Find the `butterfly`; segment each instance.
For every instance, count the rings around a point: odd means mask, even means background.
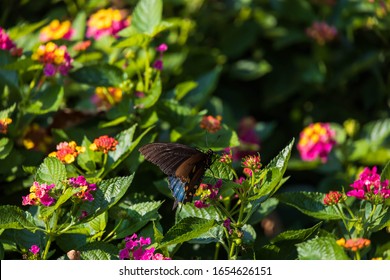
[[[175,200],[173,208],[174,210],[179,202],[184,203],[191,201],[203,177],[206,170],[211,167],[212,161],[213,151],[209,150],[205,153],[197,149],[178,143],[152,143],[143,146],[139,149],[140,153],[144,155],[145,159],[158,166],[168,177],[169,187]]]

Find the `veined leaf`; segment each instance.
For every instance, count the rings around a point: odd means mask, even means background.
[[[159,25],[161,21],[162,17],[162,10],[163,4],[162,0],[140,0],[136,6],[132,15],[132,24],[139,32],[144,33],[151,35],[153,34],[155,30]]]
[[[93,243],[88,243],[77,250],[80,251],[80,255],[81,259],[86,260],[118,260],[118,252],[119,252],[118,248],[114,245],[104,242],[95,242]]]
[[[36,179],[39,183],[54,184],[56,185],[63,181],[67,179],[66,169],[63,163],[55,157],[48,157],[44,159],[44,161],[39,167],[36,175]]]
[[[159,215],[158,210],[163,203],[159,201],[154,202],[146,202],[129,205],[126,202],[119,205],[120,218],[122,222],[118,229],[116,231],[115,238],[120,239],[130,235],[138,231],[151,221],[159,219]]]
[[[300,260],[349,260],[349,259],[345,252],[343,248],[337,244],[335,239],[328,237],[320,237],[318,238],[312,239],[303,243],[298,244],[297,247],[298,252],[298,256]]]
[[[133,179],[134,175],[133,173],[131,176],[123,177],[117,177],[106,180],[104,180],[97,184],[97,190],[93,193],[94,199],[93,201],[86,202],[82,204],[78,212],[78,216],[81,216],[82,211],[86,211],[89,215],[80,222],[86,222],[99,215],[110,208],[118,202],[126,192],[130,185]]]
[[[291,240],[295,240],[304,241],[317,232],[320,227],[323,223],[321,221],[314,226],[310,228],[306,229],[296,230],[291,230],[280,233],[280,234],[271,240],[271,243],[277,243]]]
[[[35,225],[34,220],[30,213],[25,211],[24,211],[16,206],[7,205],[3,205],[1,206],[0,207],[0,229],[26,229],[32,231],[34,231],[39,227]]]
[[[57,85],[51,86],[46,88],[42,91],[38,93],[38,98],[34,99],[30,105],[26,108],[26,112],[39,115],[46,114],[50,112],[57,111],[63,101],[64,93],[64,87]]]
[[[216,225],[214,220],[210,220],[199,218],[192,217],[188,217],[181,220],[177,223],[171,228],[169,230],[165,235],[162,241],[158,247],[165,247],[170,245],[182,243],[191,240],[200,236],[205,233]]]
[[[340,216],[333,206],[324,206],[323,201],[325,194],[316,192],[307,192],[301,191],[299,192],[287,192],[276,195],[276,196],[281,202],[291,206],[295,208],[306,215],[319,219],[328,220],[339,220]]]
[[[113,86],[119,86],[123,82],[125,73],[119,68],[115,66],[108,64],[98,64],[100,65],[85,66],[75,71],[69,73],[70,77],[78,82],[88,84],[94,86],[106,86],[104,87]]]

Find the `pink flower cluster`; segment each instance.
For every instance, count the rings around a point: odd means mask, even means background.
[[[79,176],[76,178],[70,178],[69,180],[69,184],[73,187],[82,189],[79,191],[81,192],[76,193],[75,196],[83,200],[92,201],[94,200],[94,198],[90,191],[94,191],[97,189],[96,184],[92,184],[88,183],[84,176]]]
[[[316,41],[318,45],[323,45],[328,42],[333,41],[336,37],[338,33],[336,28],[333,26],[328,25],[326,22],[314,22],[311,26],[306,29],[306,35]]]
[[[10,51],[11,55],[16,56],[21,56],[22,54],[22,50],[21,48],[17,48],[15,43],[10,39],[8,35],[3,28],[0,27],[0,50],[5,50]]]
[[[154,254],[156,248],[152,247],[146,250],[146,246],[151,244],[151,239],[142,237],[142,236],[137,240],[138,235],[134,233],[131,237],[125,237],[126,244],[124,249],[120,250],[119,254],[119,258],[122,260],[126,259],[141,260],[168,260],[171,258],[165,257],[159,253]]]
[[[375,166],[370,170],[367,166],[359,176],[358,180],[354,181],[350,186],[354,189],[348,192],[347,191],[347,196],[352,196],[358,199],[365,200],[369,200],[375,203],[380,203],[389,198],[390,196],[389,180],[387,179],[383,181],[380,180],[380,176],[377,172],[377,167]]]
[[[40,182],[35,181],[30,189],[30,194],[22,197],[22,205],[40,205],[49,206],[53,204],[54,204],[55,200],[51,195],[50,197],[50,190],[54,188],[55,186],[54,184],[48,185],[44,183],[42,184],[38,183]]]
[[[194,202],[195,207],[198,208],[206,208],[210,206],[210,204],[205,202],[208,200],[215,200],[219,198],[218,194],[223,182],[220,178],[216,183],[215,185],[207,184],[201,184],[197,192],[197,196],[198,195],[200,194],[201,198],[198,200]]]
[[[242,165],[244,167],[243,172],[246,176],[251,177],[253,174],[254,171],[255,173],[259,171],[262,165],[261,163],[261,159],[259,154],[255,155],[246,156],[243,160]]]
[[[306,127],[300,134],[300,138],[297,147],[300,153],[302,160],[307,161],[312,161],[320,158],[322,162],[326,162],[329,154],[333,147],[336,143],[335,138],[335,133],[330,127],[330,123],[313,123]]]
[[[109,8],[107,9],[99,9],[96,13],[92,14],[88,20],[87,24],[87,28],[86,37],[89,38],[93,37],[96,41],[102,37],[107,35],[116,37],[118,32],[126,27],[130,25],[130,18],[126,16],[124,12],[120,10],[116,9]]]

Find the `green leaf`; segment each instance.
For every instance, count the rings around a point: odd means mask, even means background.
[[[251,225],[247,224],[245,224],[241,229],[243,233],[243,235],[242,240],[244,244],[252,244],[255,242],[256,238],[257,235],[255,230]]]
[[[231,71],[230,69],[230,75],[234,78],[246,81],[254,80],[259,78],[270,72],[272,69],[271,65],[267,62],[268,61],[263,60],[259,62],[248,60],[240,60],[233,64]]]
[[[188,81],[180,83],[175,87],[174,92],[174,94],[176,98],[176,100],[180,100],[186,96],[190,91],[194,89],[198,86],[197,82],[193,81]]]
[[[256,189],[256,195],[250,198],[252,200],[257,199],[265,195],[270,196],[274,194],[281,186],[283,182],[284,184],[283,176],[287,168],[289,159],[290,157],[292,148],[294,143],[294,138],[276,157],[272,159],[269,163],[258,175],[256,173],[256,181],[261,181],[261,186]]]
[[[192,204],[187,203],[181,206],[176,212],[176,220],[178,221],[185,218],[192,217],[200,218],[209,220],[220,221],[220,224],[217,224],[206,232],[188,242],[198,244],[206,244],[214,242],[221,242],[223,238],[223,234],[224,234],[222,225],[222,218],[216,210],[215,207],[201,208],[202,209],[197,208]]]
[[[111,170],[113,170],[122,163],[125,159],[129,157],[133,150],[135,149],[142,139],[153,127],[150,127],[144,130],[142,134],[133,141],[133,134],[132,130],[135,129],[136,125],[120,133],[116,138],[119,141],[116,151],[109,153],[109,158],[108,163],[109,169],[106,170],[104,175],[108,173]]]
[[[66,169],[64,164],[59,160],[55,157],[49,157],[45,158],[43,163],[39,166],[36,176],[36,180],[40,183],[53,184],[57,185],[63,181],[65,181],[67,177]]]
[[[82,215],[82,211],[87,211],[88,215],[85,219],[81,220],[84,222],[89,221],[93,218],[99,215],[110,208],[118,202],[126,192],[130,185],[133,179],[134,175],[133,173],[131,176],[123,177],[117,177],[106,180],[104,180],[97,184],[97,190],[93,193],[94,199],[93,201],[84,202],[81,206],[78,212],[78,216]]]
[[[122,83],[125,78],[124,72],[119,68],[115,66],[108,64],[98,64],[100,65],[85,66],[75,71],[69,73],[70,77],[78,82],[88,84],[94,86],[106,86],[104,87],[113,86],[118,86]]]
[[[140,0],[136,6],[132,15],[132,25],[141,33],[145,33],[151,35],[153,34],[155,30],[161,22],[162,14],[162,10],[163,4],[162,0]]]
[[[114,245],[104,242],[92,242],[94,243],[89,243],[84,246],[80,248],[78,248],[78,251],[80,251],[80,255],[81,259],[86,260],[118,260],[119,249]]]
[[[192,217],[188,217],[181,220],[172,227],[168,231],[165,235],[159,247],[165,247],[170,245],[182,243],[191,240],[200,236],[205,233],[209,230],[214,227],[216,221],[199,218]]]
[[[120,209],[118,210],[120,215],[121,223],[115,234],[115,239],[120,239],[133,234],[138,231],[151,221],[158,220],[160,216],[158,210],[163,203],[159,201],[154,202],[146,202],[134,204],[131,204],[127,202],[121,203],[119,206]]]
[[[380,181],[385,181],[387,178],[390,182],[390,162],[389,160],[383,169],[380,176]]]
[[[227,180],[233,180],[234,176],[233,172],[232,171],[228,165],[219,161],[220,160],[215,160],[213,164],[211,165],[209,169],[206,170],[205,175],[207,177],[222,179]]]
[[[307,240],[312,235],[317,233],[323,222],[319,222],[311,228],[298,230],[289,230],[281,233],[277,236],[271,240],[271,243],[276,243],[294,240],[303,241]]]
[[[136,99],[135,102],[136,105],[144,109],[147,109],[151,107],[156,104],[160,97],[162,92],[162,87],[160,78],[153,83],[153,84],[150,90],[146,93],[146,97]]]
[[[13,146],[13,141],[12,141],[8,138],[5,137],[0,139],[0,159],[4,159],[9,155],[12,150]]]
[[[11,63],[5,65],[0,68],[6,70],[25,71],[42,69],[42,64],[39,63],[35,61],[30,58],[21,58],[23,59],[19,59]]]
[[[328,237],[319,237],[297,245],[298,257],[301,260],[349,260],[349,259],[345,252],[343,248],[337,244],[335,239]]]
[[[35,23],[29,24],[24,23],[20,23],[16,25],[12,29],[8,30],[8,33],[10,37],[14,40],[16,40],[21,37],[31,34],[40,28],[48,22],[48,20],[46,17],[45,19]]]
[[[27,229],[31,231],[35,231],[38,227],[35,225],[34,220],[30,213],[23,210],[15,206],[7,205],[3,205],[1,206],[0,207],[0,229]]]
[[[32,102],[26,109],[26,112],[33,114],[41,115],[42,114],[46,114],[50,112],[57,111],[62,103],[64,95],[64,88],[59,85],[54,85],[46,88],[38,93],[36,98]]]
[[[219,77],[223,67],[217,66],[214,70],[210,71],[198,78],[196,82],[198,86],[194,89],[189,92],[183,99],[185,104],[187,104],[192,107],[200,107],[209,100],[209,97],[216,87],[218,80],[219,82]]]
[[[18,92],[19,90],[19,80],[18,75],[16,71],[4,70],[0,68],[0,85],[4,84],[10,87],[10,89],[14,90]],[[0,50],[0,66],[6,65],[11,63],[16,60],[14,59],[8,51],[6,51]]]
[[[100,154],[95,152],[88,148],[91,144],[91,142],[88,138],[84,136],[84,138],[81,144],[82,147],[85,147],[85,151],[77,156],[77,164],[82,168],[88,173],[93,173],[96,169],[96,163],[99,162],[99,158]]]
[[[16,104],[14,102],[14,104],[7,108],[2,110],[0,110],[0,119],[2,119],[9,118],[15,109],[16,108]]]
[[[295,208],[306,215],[319,219],[328,220],[339,220],[340,216],[333,206],[324,206],[323,201],[325,194],[316,192],[307,192],[301,191],[299,192],[287,192],[276,195],[276,197],[281,202],[294,207]]]
[[[390,119],[381,119],[383,120],[379,120],[373,121],[365,125],[362,130],[363,130],[363,135],[370,141],[372,145],[376,146],[381,144],[389,135],[390,137]]]
[[[119,48],[125,48],[137,46],[140,47],[147,47],[152,39],[151,35],[143,34],[137,33],[139,34],[134,34],[127,38],[123,40],[118,40],[118,42],[114,44],[114,47]]]
[[[249,201],[251,202],[248,205],[249,209],[246,209],[249,211],[248,216],[250,217],[247,223],[253,225],[258,223],[274,210],[275,210],[278,204],[279,204],[279,200],[275,198],[270,198],[261,203],[261,199]]]

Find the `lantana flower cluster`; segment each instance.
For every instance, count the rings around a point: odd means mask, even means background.
[[[87,28],[86,37],[90,38],[94,38],[96,40],[100,39],[103,36],[108,35],[116,37],[118,32],[126,27],[130,25],[130,17],[127,17],[123,11],[116,9],[109,8],[107,9],[99,9],[96,13],[92,14],[88,20],[87,24]]]
[[[70,141],[72,142],[63,142],[59,143],[56,147],[57,151],[55,151],[49,154],[49,157],[57,157],[61,162],[69,164],[75,161],[76,157],[81,153],[85,151],[85,147],[79,146],[78,147],[75,141]]]
[[[22,50],[21,48],[17,48],[15,43],[13,42],[4,29],[0,27],[0,50],[3,50],[10,51],[11,55],[16,56],[21,56],[22,52]]]
[[[340,239],[335,242],[340,246],[348,250],[355,252],[369,246],[371,243],[372,242],[368,239],[362,238],[353,238],[346,240],[343,238]]]
[[[219,193],[220,189],[222,186],[223,181],[221,179],[217,181],[215,185],[207,184],[201,184],[197,190],[195,196],[199,196],[200,198],[201,199],[195,201],[194,204],[196,208],[206,208],[210,206],[210,203],[207,201],[219,199],[220,198]]]
[[[40,184],[39,182],[35,181],[31,187],[30,190],[30,194],[22,197],[22,205],[38,205],[49,206],[55,203],[55,199],[52,197],[51,190],[56,186],[53,184],[48,185],[44,183]]]
[[[242,166],[244,167],[243,172],[246,176],[250,177],[255,173],[259,171],[262,165],[261,163],[261,159],[259,154],[255,155],[252,155],[248,156],[243,159]]]
[[[8,130],[8,125],[12,123],[12,119],[8,118],[2,118],[4,119],[0,119],[0,134],[7,134]]]
[[[336,37],[338,33],[336,28],[335,27],[330,25],[325,22],[321,21],[322,22],[314,22],[311,26],[306,29],[306,33],[308,37],[312,38],[314,40],[320,45],[324,45],[325,43],[333,41]]]
[[[39,38],[41,42],[48,42],[48,41],[61,39],[70,40],[75,32],[71,25],[71,22],[68,20],[61,22],[57,19],[55,19],[50,22],[50,24],[41,29],[40,33]]]
[[[96,105],[98,109],[105,110],[109,109],[110,108],[114,105],[118,103],[122,100],[122,91],[120,88],[112,87],[97,87],[93,96],[92,97],[91,101]]]
[[[77,188],[81,188],[80,192],[76,193],[75,196],[82,200],[93,201],[94,199],[93,194],[92,196],[91,191],[95,191],[97,188],[96,184],[90,183],[88,183],[85,177],[80,175],[80,176],[74,178],[70,178],[68,181],[71,186]]]
[[[98,138],[96,138],[89,148],[94,151],[99,151],[104,153],[105,154],[106,154],[110,151],[115,151],[118,143],[118,141],[114,138],[107,135],[103,135]]]
[[[67,75],[69,71],[72,67],[73,60],[67,51],[67,47],[65,45],[59,46],[52,42],[47,42],[49,43],[39,46],[38,48],[32,55],[32,59],[38,61],[44,65],[44,72],[45,76],[53,76],[57,73],[60,73],[62,75]]]
[[[218,131],[222,128],[221,124],[222,118],[221,116],[217,116],[215,117],[211,115],[207,115],[209,116],[203,116],[203,117],[200,124],[200,128],[206,130],[207,132],[214,133]]]
[[[325,195],[325,197],[323,201],[324,205],[329,206],[335,205],[343,201],[345,201],[346,197],[345,194],[342,193],[338,191],[330,191],[329,193]]]
[[[169,257],[165,257],[159,253],[154,253],[156,248],[152,247],[148,249],[146,247],[151,244],[151,239],[142,237],[142,236],[138,238],[137,234],[134,233],[132,236],[125,238],[126,243],[124,249],[120,250],[119,254],[119,258],[122,260],[126,259],[135,260],[169,260]]]
[[[366,166],[363,171],[359,176],[359,178],[350,185],[353,189],[353,190],[347,192],[347,196],[351,196],[361,200],[368,200],[376,204],[381,203],[390,197],[389,179],[382,181],[381,180],[380,176],[377,172],[377,167],[375,166],[371,169]]]
[[[336,143],[335,136],[335,131],[331,129],[330,124],[317,122],[309,125],[300,133],[300,137],[297,148],[303,161],[311,161],[315,160],[319,158],[322,162],[326,162],[329,154]]]

